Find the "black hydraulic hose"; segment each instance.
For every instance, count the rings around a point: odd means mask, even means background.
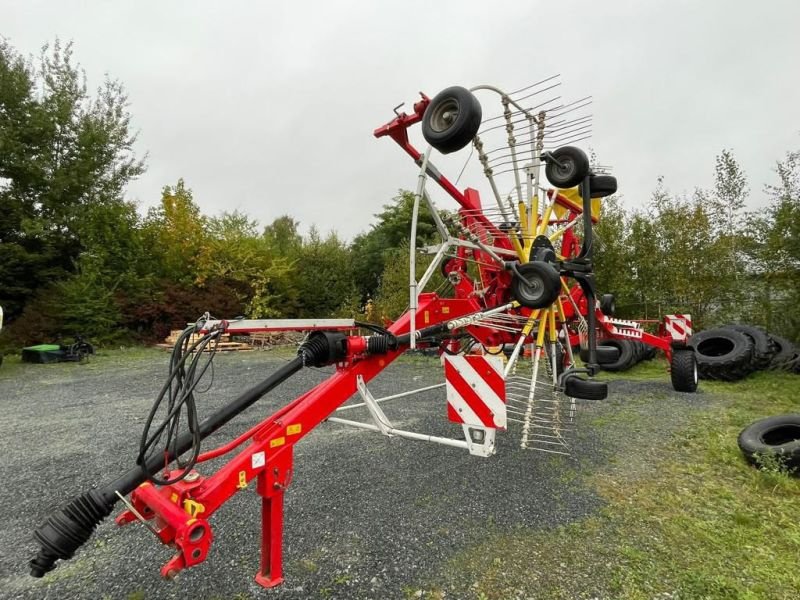
[[[303,357],[298,356],[265,379],[261,382],[218,410],[199,424],[199,436],[201,440],[206,438],[257,401],[272,389],[284,381],[303,367]],[[107,486],[116,499],[116,490],[124,496],[130,493],[144,481],[145,476],[144,471],[151,473],[164,466],[164,456],[153,456],[146,464],[144,468],[138,467],[133,469]],[[172,461],[183,453],[192,448],[193,433],[188,431],[180,435],[169,453],[168,460]]]
[[[597,334],[596,329],[595,302],[596,291],[594,284],[593,267],[592,263],[593,257],[593,232],[590,176],[586,175],[580,185],[580,193],[583,203],[584,237],[581,257],[588,262],[590,271],[583,276],[579,282],[587,300],[587,313],[589,362],[590,375],[594,375],[597,368],[597,361],[596,350],[597,346],[596,339]]]
[[[75,551],[88,540],[96,527],[112,510],[119,498],[116,493],[126,496],[147,479],[146,473],[153,473],[164,465],[164,456],[153,456],[144,467],[138,465],[114,481],[80,495],[50,515],[34,533],[34,538],[40,546],[39,552],[29,563],[32,577],[40,577],[55,568],[55,564],[58,559],[66,560],[74,556]],[[244,393],[205,419],[199,426],[200,439],[204,439],[250,406],[267,393],[306,365],[316,365],[327,360],[322,356],[329,348],[301,347],[297,357],[279,369],[254,387]],[[194,434],[188,431],[179,436],[169,452],[169,462],[192,447]]]

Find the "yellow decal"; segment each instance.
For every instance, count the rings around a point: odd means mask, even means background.
[[[177,504],[179,499],[179,495],[176,493],[172,493],[171,497],[170,498],[171,502]]]
[[[245,489],[248,485],[247,480],[247,476],[246,471],[243,470],[239,472],[239,482],[236,487],[241,490]]]
[[[196,501],[187,498],[184,502],[184,511],[192,517],[195,517],[199,514],[205,511],[204,505]]]
[[[293,424],[288,426],[286,431],[287,435],[295,435],[301,433],[302,429],[302,424],[298,423],[297,424]]]
[[[448,306],[443,306],[441,309],[442,314],[449,314],[450,310]]]
[[[425,310],[427,311],[424,311],[424,323],[429,325],[430,319],[429,311]]]
[[[270,448],[273,448],[281,446],[285,444],[285,437],[280,437],[274,439],[270,441]]]
[[[192,518],[188,520],[187,519],[186,524],[185,522],[186,526],[189,526],[198,520],[196,518]]]

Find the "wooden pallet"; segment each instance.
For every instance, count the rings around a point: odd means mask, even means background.
[[[255,349],[250,344],[238,342],[223,342],[216,343],[216,351],[219,352],[242,351],[249,351]],[[174,347],[174,343],[170,344],[170,343],[164,343],[156,344],[156,347],[166,350],[172,350]],[[210,344],[205,347],[203,351],[207,352],[211,351],[215,344]]]
[[[173,345],[176,343],[179,337],[183,330],[172,330],[169,336],[165,339],[163,343]],[[192,334],[189,339],[189,343],[192,344],[199,340],[202,336],[202,334]],[[219,337],[221,342],[226,342],[230,341],[230,336],[227,334],[223,334]]]
[[[255,349],[251,344],[238,341],[236,342],[230,340],[230,335],[222,333],[216,346],[217,352],[243,351]],[[157,347],[167,350],[172,350],[183,330],[172,330],[169,336],[165,339],[163,343],[156,344]],[[192,334],[189,338],[189,342],[190,346],[202,338],[202,334]],[[214,344],[210,344],[205,347],[204,352],[209,352]]]
[[[252,346],[264,349],[268,349],[276,346],[297,345],[302,341],[304,334],[300,332],[288,331],[280,331],[278,332],[254,332],[249,335],[249,342]]]

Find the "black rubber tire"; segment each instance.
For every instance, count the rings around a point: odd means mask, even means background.
[[[564,189],[574,187],[580,184],[590,171],[590,166],[588,156],[580,149],[573,146],[564,146],[552,152],[552,157],[559,161],[562,166],[558,166],[555,162],[549,161],[546,163],[545,172],[547,178],[550,183],[556,187]]]
[[[576,374],[566,375],[564,382],[564,394],[569,397],[587,400],[602,400],[608,397],[608,386],[606,382],[589,379],[584,379]]]
[[[591,198],[603,198],[614,194],[617,190],[617,180],[615,177],[607,175],[595,175],[590,177],[590,194]]]
[[[458,86],[452,86],[438,93],[432,100],[426,109],[422,119],[422,134],[426,141],[437,150],[443,154],[448,154],[460,150],[470,143],[477,133],[482,119],[482,108],[476,97],[468,89]]]
[[[694,349],[700,377],[706,379],[716,379],[726,381],[735,381],[744,377],[752,371],[752,361],[753,343],[751,339],[741,332],[723,328],[704,330],[689,338],[688,345]]]
[[[515,273],[512,278],[510,289],[513,298],[523,306],[535,309],[549,307],[558,297],[561,290],[561,281],[559,273],[551,264],[543,262],[528,262],[517,266],[517,270],[522,277],[520,277]]]
[[[753,342],[753,357],[751,363],[754,369],[759,370],[768,368],[776,351],[776,346],[773,342],[771,337],[762,329],[752,326],[734,323],[726,325],[723,327],[741,332],[750,338]]]
[[[738,444],[748,462],[756,466],[763,466],[762,457],[773,457],[783,464],[787,469],[797,472],[800,467],[800,414],[787,414],[766,418],[753,423],[741,431],[738,438]]]
[[[611,339],[609,340],[603,340],[598,343],[598,346],[611,347],[618,348],[620,355],[616,361],[600,365],[603,370],[614,372],[618,372],[625,371],[629,369],[638,362],[635,352],[635,347],[632,341],[623,339]]]
[[[651,346],[647,344],[644,344],[645,351],[642,360],[646,360],[648,361],[652,360],[656,357],[658,349],[654,346]]]
[[[769,335],[775,347],[775,353],[772,358],[769,365],[768,369],[778,370],[785,369],[795,356],[797,351],[793,343],[782,337],[774,335]]]
[[[670,370],[671,383],[674,389],[680,392],[693,393],[697,391],[699,377],[695,353],[692,349],[686,348],[673,349]]]
[[[610,346],[603,346],[598,344],[596,348],[596,358],[599,365],[617,362],[619,359],[620,353],[618,348]],[[587,365],[589,361],[589,353],[588,349],[582,349],[578,346],[579,355],[580,359]]]
[[[795,358],[785,364],[784,369],[795,374],[800,374],[800,355],[796,355]]]
[[[600,309],[603,314],[610,317],[613,317],[615,313],[615,298],[614,294],[603,294],[600,299]]]

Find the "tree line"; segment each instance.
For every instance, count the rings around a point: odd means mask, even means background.
[[[99,343],[158,340],[208,311],[219,317],[310,317],[355,315],[376,320],[396,317],[408,303],[408,240],[413,194],[402,191],[378,213],[372,226],[349,242],[313,227],[304,237],[292,215],[283,215],[263,227],[241,212],[203,215],[184,180],[164,186],[159,204],[142,215],[125,196],[126,185],[146,170],[145,158],[134,155],[135,136],[123,86],[110,78],[90,93],[84,74],[73,58],[72,45],[56,42],[36,60],[20,56],[8,43],[0,41],[0,304],[5,309],[7,326],[0,341],[6,347],[83,335]],[[769,206],[753,215],[744,210],[749,194],[746,175],[731,153],[724,150],[717,159],[715,186],[683,198],[670,193],[661,180],[645,208],[627,209],[619,199],[606,199],[597,231],[597,279],[602,290],[615,293],[621,316],[656,317],[669,312],[691,312],[702,326],[740,318],[798,340],[800,323],[792,310],[800,296],[800,152],[791,153],[777,163],[775,184],[768,187]],[[423,203],[417,241],[418,247],[436,241],[435,227]],[[433,285],[446,291],[446,282],[438,275]]]
[[[696,189],[689,195],[670,194],[661,178],[646,205],[637,209],[626,208],[615,198],[605,199],[601,218],[596,229],[599,239],[596,270],[599,284],[603,289],[615,293],[619,314],[632,318],[658,318],[664,314],[688,312],[700,328],[735,321],[754,324],[794,340],[800,339],[800,317],[795,308],[800,300],[800,151],[790,152],[775,164],[775,181],[764,189],[766,203],[756,211],[747,211],[746,206],[750,191],[746,174],[730,151],[724,149],[716,158],[714,183],[711,189]]]

